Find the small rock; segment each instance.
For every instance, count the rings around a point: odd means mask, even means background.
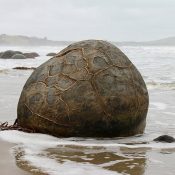
[[[55,56],[57,54],[53,52],[50,53],[49,53],[45,56]]]
[[[23,55],[27,58],[34,58],[39,56],[39,54],[35,52],[32,52],[28,53],[24,53]]]
[[[22,52],[18,51],[6,50],[8,51],[2,52],[0,54],[0,58],[8,59],[13,57],[11,56],[14,56],[16,54],[22,54]]]
[[[14,54],[24,54],[20,51],[14,51]]]
[[[13,59],[26,59],[26,57],[22,54],[16,54],[11,57]]]
[[[153,140],[157,142],[162,142],[171,143],[175,142],[175,138],[171,137],[173,136],[165,135],[161,135],[163,136],[160,136]]]
[[[1,58],[10,58],[14,55],[14,51],[10,50],[6,50],[8,51],[3,52],[1,56]]]
[[[37,68],[31,67],[15,67],[12,69],[23,70],[35,70]]]

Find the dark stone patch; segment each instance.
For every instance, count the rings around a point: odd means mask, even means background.
[[[56,54],[57,53],[51,52],[46,55],[47,56],[55,56]]]
[[[49,72],[51,76],[58,74],[61,72],[62,72],[63,68],[63,63],[57,62],[59,63],[54,64],[50,66],[50,71]]]
[[[154,139],[154,141],[159,142],[171,143],[175,142],[175,138],[171,136],[167,135],[164,135],[160,136]]]

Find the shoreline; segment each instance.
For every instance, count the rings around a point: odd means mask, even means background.
[[[25,172],[27,171],[24,171],[17,166],[16,163],[15,158],[12,154],[10,150],[11,150],[14,145],[14,144],[7,142],[1,139],[0,140],[0,153],[1,157],[0,162],[0,170],[1,174],[6,175],[11,175],[9,174],[18,175],[29,175],[29,173]]]

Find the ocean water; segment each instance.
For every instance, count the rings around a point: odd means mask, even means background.
[[[147,125],[144,134],[126,138],[107,138],[103,139],[95,138],[57,138],[42,134],[32,134],[15,131],[0,131],[0,139],[16,144],[11,150],[17,164],[21,168],[28,171],[32,174],[67,175],[90,175],[94,174],[109,175],[116,175],[120,174],[127,175],[175,175],[175,143],[157,143],[152,140],[162,134],[167,134],[175,137],[175,51],[175,47],[157,47],[139,46],[135,47],[131,46],[121,46],[120,48],[130,59],[136,66],[141,73],[147,85],[150,98],[150,103],[147,118]],[[36,67],[50,58],[45,55],[49,52],[57,52],[65,46],[61,47],[0,47],[0,52],[8,49],[24,51],[37,51],[41,56],[35,59],[17,60],[6,60],[0,59],[0,121],[6,121],[13,122],[16,117],[16,107],[20,93],[25,82],[30,75],[32,71],[25,71],[13,70],[12,68],[19,66],[32,67]]]

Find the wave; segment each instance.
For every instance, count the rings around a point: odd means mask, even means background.
[[[115,138],[103,139],[81,138],[58,138],[51,136],[43,134],[33,133],[26,133],[19,131],[0,131],[0,137],[1,139],[12,143],[21,144],[28,146],[29,145],[33,145],[37,146],[40,150],[43,150],[47,148],[51,148],[59,146],[72,146],[93,147],[114,147],[139,148],[153,148],[158,149],[167,148],[175,148],[175,143],[170,144],[166,143],[159,143],[153,142],[150,140],[145,140],[144,142],[145,137],[137,136],[126,138]],[[151,135],[150,137],[149,135],[149,139],[152,139]]]
[[[27,161],[31,164],[29,165],[34,166],[43,171],[41,172],[47,173],[51,175],[80,175],[84,174],[89,175],[95,174],[108,175],[120,175],[122,174],[113,171],[107,170],[102,167],[91,164],[79,163],[72,161],[67,160],[67,161],[60,163],[54,159],[39,155],[34,155],[36,156],[31,155],[27,155],[23,157],[24,161],[28,160]]]
[[[175,150],[175,143],[167,144],[169,143],[158,143],[151,141],[153,136],[137,136],[126,138],[101,139],[87,138],[58,138],[51,136],[43,134],[36,134],[26,133],[18,131],[0,131],[0,139],[17,144],[13,148],[13,152],[20,167],[25,166],[30,167],[31,171],[37,171],[45,173],[52,175],[59,175],[59,171],[61,175],[79,175],[84,174],[89,175],[93,174],[110,175],[119,175],[120,173],[105,168],[111,165],[126,161],[126,162],[135,159],[143,159],[145,155],[126,155],[122,153],[120,149],[126,149],[128,153],[128,149],[143,149],[143,151],[149,149],[156,149],[160,150],[171,149]],[[103,162],[99,164],[93,164],[93,157],[89,157],[86,155],[94,155],[98,157],[100,153],[102,154]],[[104,153],[115,155],[121,157],[121,159],[106,161],[104,157]],[[146,140],[151,142],[142,142]],[[80,159],[81,161],[77,161]]]
[[[146,84],[148,88],[148,89],[152,90],[150,89],[156,89],[171,90],[175,90],[175,82],[170,83],[172,82],[165,83],[167,82],[163,83],[157,82],[147,82]]]

